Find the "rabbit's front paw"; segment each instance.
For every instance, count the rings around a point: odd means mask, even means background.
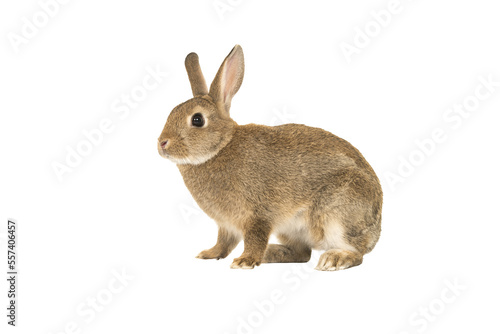
[[[242,257],[244,256],[237,258],[236,257],[233,261],[230,268],[235,269],[252,269],[256,266],[260,265],[260,261],[258,261],[255,259],[251,257]]]
[[[211,248],[212,249],[208,249],[201,252],[196,256],[196,258],[203,259],[217,259],[217,260],[225,258],[227,255],[226,253],[221,251],[217,249]]]

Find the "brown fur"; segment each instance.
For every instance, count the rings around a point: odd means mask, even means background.
[[[263,262],[304,262],[309,260],[312,248],[326,250],[320,259],[317,270],[338,270],[361,264],[363,255],[373,249],[380,235],[382,199],[382,191],[376,174],[357,149],[346,141],[324,130],[297,124],[289,124],[273,127],[252,124],[240,126],[230,118],[229,113],[232,98],[242,84],[244,65],[242,47],[236,46],[224,60],[208,92],[196,55],[192,53],[186,58],[186,67],[195,97],[179,105],[172,111],[158,140],[158,149],[161,156],[176,162],[186,185],[199,205],[219,226],[219,234],[216,246],[200,253],[197,257],[205,259],[226,257],[242,238],[244,242],[244,253],[232,263],[232,268],[251,268]],[[190,119],[196,113],[201,113],[206,119],[205,126],[198,128],[191,125]],[[267,245],[272,232],[277,235],[281,245]]]

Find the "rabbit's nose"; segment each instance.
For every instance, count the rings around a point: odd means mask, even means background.
[[[164,149],[168,143],[168,140],[164,140],[160,142],[160,146]]]

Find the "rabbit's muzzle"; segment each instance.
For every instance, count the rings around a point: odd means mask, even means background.
[[[168,156],[166,150],[167,147],[169,143],[169,141],[168,139],[164,139],[160,138],[159,140],[158,138],[158,151],[161,157],[167,158]]]

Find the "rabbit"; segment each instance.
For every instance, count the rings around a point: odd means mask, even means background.
[[[222,64],[208,90],[196,53],[189,53],[184,61],[194,97],[175,107],[168,117],[157,143],[160,156],[176,163],[186,186],[201,209],[218,224],[218,235],[216,245],[199,253],[197,259],[221,259],[227,257],[243,238],[244,252],[232,261],[231,268],[251,269],[263,263],[309,262],[313,250],[324,250],[315,269],[323,271],[341,270],[361,264],[364,255],[373,249],[379,238],[381,230],[382,189],[378,177],[359,151],[348,142],[322,129],[298,124],[287,124],[274,127],[254,124],[238,125],[230,116],[231,101],[241,86],[244,74],[244,58],[242,48],[236,44]],[[275,235],[281,244],[269,244],[270,235]]]

